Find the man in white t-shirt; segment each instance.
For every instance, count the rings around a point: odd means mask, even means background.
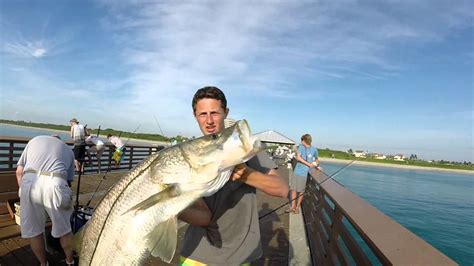
[[[70,135],[74,142],[74,146],[73,150],[75,159],[75,168],[79,173],[79,171],[83,172],[83,164],[85,157],[86,144],[85,141],[86,135],[88,135],[88,132],[85,126],[81,124],[79,124],[79,121],[75,118],[74,118],[70,120],[71,129],[70,127]]]

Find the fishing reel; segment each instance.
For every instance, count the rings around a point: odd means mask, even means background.
[[[73,233],[75,233],[81,229],[91,218],[93,213],[94,208],[89,206],[82,206],[78,205],[75,209],[71,216],[70,223],[71,221],[71,226]]]

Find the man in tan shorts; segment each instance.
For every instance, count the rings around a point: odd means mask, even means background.
[[[52,224],[52,229],[51,233],[53,237],[60,238],[60,242],[66,256],[66,265],[74,265],[72,246],[73,237],[70,222],[70,218],[73,211],[72,193],[67,181],[72,181],[74,177],[74,155],[70,147],[57,138],[50,136],[37,136],[29,141],[22,154],[17,164],[16,175],[19,187],[20,203],[21,234],[23,238],[29,239],[32,250],[39,261],[42,265],[48,265],[46,258],[44,243],[44,234],[46,222],[46,214],[50,217]]]

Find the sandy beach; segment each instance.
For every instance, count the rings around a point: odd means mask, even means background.
[[[444,172],[452,172],[471,175],[474,175],[474,171],[457,169],[451,169],[432,167],[427,167],[408,165],[402,165],[386,163],[380,163],[361,161],[355,161],[354,163],[355,165],[368,166],[382,167],[393,168],[407,169],[420,170],[426,170]],[[345,164],[352,162],[352,160],[336,159],[320,157],[320,161],[325,162],[327,162]]]

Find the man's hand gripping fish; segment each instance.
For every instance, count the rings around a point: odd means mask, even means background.
[[[171,261],[175,253],[177,241],[177,215],[200,197],[209,196],[216,192],[227,182],[234,166],[248,160],[261,150],[259,141],[252,137],[249,126],[245,120],[241,120],[218,135],[205,136],[173,146],[151,155],[140,163],[110,189],[97,207],[91,219],[79,234],[80,257],[78,262],[82,265],[133,265],[142,264],[150,254],[167,262]]]

